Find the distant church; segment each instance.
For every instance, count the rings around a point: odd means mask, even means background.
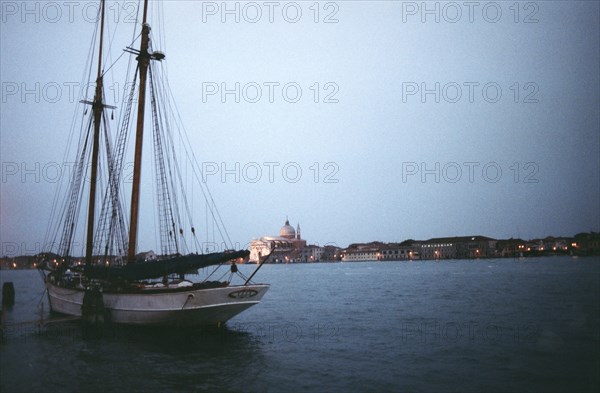
[[[273,252],[275,253],[274,257],[282,256],[286,254],[294,254],[306,247],[307,243],[301,237],[300,225],[298,223],[296,230],[289,224],[287,217],[285,223],[279,231],[279,236],[265,236],[251,241],[249,249],[250,249],[250,262],[254,262],[258,263],[259,259],[265,257]]]

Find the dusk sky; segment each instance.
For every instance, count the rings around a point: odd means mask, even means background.
[[[308,243],[345,247],[351,242],[385,241],[479,234],[497,238],[563,236],[600,229],[600,3],[596,1],[470,2],[337,1],[333,2],[239,2],[165,1],[164,30],[152,11],[150,19],[154,49],[165,52],[171,88],[194,150],[232,240],[244,247],[254,238],[276,234],[288,216],[293,227],[299,222]],[[2,168],[0,209],[2,254],[41,252],[59,172],[67,170],[74,157],[64,155],[75,107],[82,95],[82,77],[96,23],[92,23],[96,2],[1,1],[0,35],[1,97],[0,149]],[[108,1],[108,26],[113,62],[131,42],[131,13],[138,1]],[[107,104],[119,106],[124,81],[118,79],[117,66],[107,74]],[[147,228],[140,234],[138,250],[153,249],[154,237]],[[204,202],[197,200],[195,210],[204,211]],[[151,195],[143,202],[152,210]],[[153,179],[149,169],[143,182]]]

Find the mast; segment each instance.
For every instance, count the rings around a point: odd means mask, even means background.
[[[92,152],[91,174],[89,196],[88,218],[86,248],[86,257],[85,261],[87,266],[90,266],[92,262],[93,244],[93,235],[95,212],[96,193],[99,146],[99,137],[104,105],[102,101],[103,97],[102,65],[103,43],[104,17],[105,1],[101,0],[100,27],[100,35],[98,61],[98,70],[96,83],[95,96],[92,105],[94,120],[94,128]]]
[[[141,168],[143,137],[145,105],[146,85],[147,72],[150,58],[151,57],[148,51],[150,26],[147,23],[147,18],[148,0],[144,0],[143,21],[141,36],[141,43],[139,53],[137,57],[140,77],[139,82],[138,110],[137,117],[133,180],[131,201],[130,222],[127,264],[135,263],[139,206],[139,197],[141,174]]]

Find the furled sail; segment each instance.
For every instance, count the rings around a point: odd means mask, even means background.
[[[240,258],[246,258],[249,254],[249,250],[241,250],[239,251],[225,252],[205,254],[192,254],[157,260],[143,262],[119,266],[108,266],[94,265],[85,267],[84,270],[86,277],[100,279],[114,279],[121,278],[130,281],[156,278],[171,274],[185,274],[192,270],[209,266],[221,264],[230,260]]]

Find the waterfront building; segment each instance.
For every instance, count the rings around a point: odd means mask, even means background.
[[[551,253],[562,253],[567,252],[568,249],[573,240],[572,238],[559,238],[548,236],[543,241],[545,250]]]
[[[572,242],[571,246],[574,250],[575,254],[584,256],[587,255],[600,255],[600,233],[594,232],[588,233],[580,233],[575,235]]]
[[[389,261],[410,260],[419,259],[419,243],[412,240],[407,240],[400,243],[385,243],[376,241],[364,244],[362,243],[352,244],[347,248],[342,251],[341,261]]]
[[[321,258],[322,261],[327,261],[336,262],[341,261],[342,257],[342,253],[343,249],[339,247],[332,245],[326,245],[322,247]]]
[[[250,252],[249,261],[258,263],[261,258],[274,252],[273,259],[275,260],[269,262],[299,262],[302,258],[301,250],[307,246],[307,242],[301,236],[300,225],[298,224],[296,230],[289,224],[289,220],[286,219],[285,224],[280,228],[278,236],[264,236],[258,239],[252,240],[249,248]],[[315,252],[305,255],[313,256],[320,255],[316,250]]]
[[[300,254],[301,262],[320,262],[322,258],[324,248],[316,245],[308,245],[300,249]]]
[[[377,261],[380,255],[380,250],[377,248],[362,248],[358,249],[347,249],[342,252],[342,261],[345,262],[368,261]]]
[[[447,259],[456,258],[457,252],[457,246],[456,241],[448,238],[433,238],[435,239],[430,239],[421,243],[420,248],[420,255],[421,259],[435,259],[433,260],[442,259]]]
[[[497,240],[488,237],[476,235],[476,236],[449,237],[443,238],[432,238],[421,243],[420,250],[420,259],[460,259],[481,258],[494,257],[498,255],[496,250]]]
[[[526,251],[527,246],[527,242],[525,240],[518,238],[516,239],[512,238],[510,239],[502,240],[498,240],[496,245],[497,253],[498,257],[516,257],[523,256]]]
[[[380,251],[379,256],[377,260],[386,261],[413,260],[419,258],[418,248],[414,246],[412,241],[408,242],[396,243],[391,243],[385,244],[380,247]]]

